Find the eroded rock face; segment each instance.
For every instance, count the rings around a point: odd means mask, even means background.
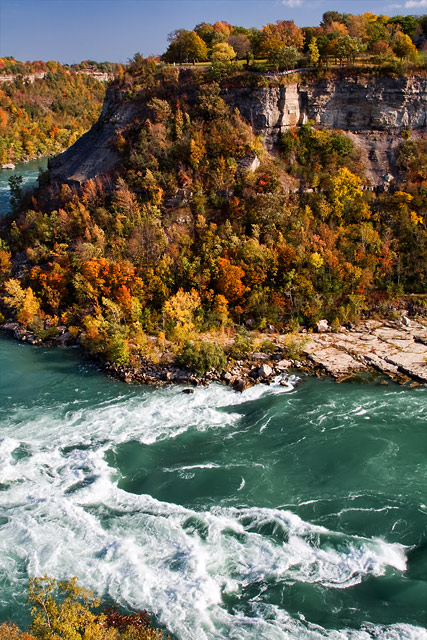
[[[249,121],[256,132],[262,134],[267,148],[272,150],[276,147],[281,134],[290,128],[310,121],[317,125],[340,129],[346,132],[361,152],[367,179],[375,186],[384,184],[388,173],[393,176],[396,172],[395,163],[396,148],[401,144],[400,132],[404,129],[411,129],[416,137],[425,136],[427,121],[427,79],[419,77],[384,78],[375,79],[359,78],[347,78],[290,84],[286,86],[234,89],[224,93],[224,98],[233,108],[237,108],[245,119]]]
[[[49,161],[49,166],[51,181],[55,184],[66,183],[79,186],[88,180],[107,175],[115,169],[120,163],[121,157],[114,145],[116,134],[137,119],[142,119],[146,114],[147,109],[138,104],[123,100],[123,95],[120,91],[110,90],[107,94],[100,117],[93,127],[69,148]]]
[[[237,108],[241,114],[251,125],[256,132],[264,135],[267,146],[272,147],[276,144],[278,135],[288,128],[307,123],[307,93],[301,90],[298,84],[292,84],[287,86],[254,88],[249,87],[227,90],[222,94],[227,103],[233,108]]]
[[[423,78],[409,77],[396,78],[387,77],[374,80],[347,78],[337,82],[323,81],[307,87],[307,116],[319,124],[350,131],[372,129],[387,131],[391,129],[416,128],[425,128],[427,118],[427,80]]]

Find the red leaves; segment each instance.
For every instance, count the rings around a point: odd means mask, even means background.
[[[106,628],[114,628],[120,631],[122,631],[131,626],[138,629],[143,628],[150,628],[151,622],[149,615],[146,610],[134,614],[126,615],[120,613],[116,607],[111,607],[105,611],[106,619]]]

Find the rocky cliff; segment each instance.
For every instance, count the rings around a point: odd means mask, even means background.
[[[263,135],[267,149],[274,150],[281,132],[309,121],[317,125],[343,129],[361,149],[367,169],[367,175],[373,184],[380,184],[388,172],[394,173],[394,152],[400,140],[400,132],[404,129],[412,129],[415,135],[421,136],[425,135],[427,120],[427,77],[398,77],[366,78],[339,77],[314,81],[307,80],[282,86],[252,87],[224,89],[223,97],[232,108],[237,108],[245,119],[250,122],[256,132]],[[115,134],[136,119],[143,120],[148,115],[144,105],[121,100],[119,91],[109,90],[107,94],[102,114],[97,124],[72,147],[51,162],[51,175],[54,182],[68,181],[78,183],[113,170],[120,159],[112,144]]]
[[[279,133],[289,127],[311,121],[318,125],[328,126],[346,131],[372,130],[385,131],[407,128],[424,129],[427,123],[427,78],[406,77],[396,78],[387,77],[375,79],[349,78],[290,84],[286,86],[236,89],[227,92],[225,97],[230,104],[238,108],[243,116],[252,123],[255,129],[273,138]]]

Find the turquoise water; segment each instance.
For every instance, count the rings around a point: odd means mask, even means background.
[[[0,337],[0,425],[0,524],[1,618],[26,622],[25,593],[28,575],[76,576],[103,597],[131,609],[148,608],[179,639],[245,638],[427,638],[427,590],[426,421],[426,390],[367,384],[336,384],[329,380],[294,379],[289,386],[260,386],[239,395],[218,384],[185,396],[178,387],[158,390],[130,386],[106,378],[74,349],[31,348]]]
[[[297,639],[368,640],[374,638],[397,640],[427,639],[427,390],[358,383],[336,384],[327,379],[293,378],[288,386],[260,386],[239,394],[217,384],[185,396],[180,388],[156,389],[129,386],[106,378],[75,349],[29,347],[0,335],[0,619],[27,625],[26,590],[29,576],[48,574],[61,579],[76,575],[107,602],[115,602],[129,610],[146,608],[179,640],[278,640]]]
[[[36,183],[40,170],[46,169],[48,160],[47,158],[39,158],[41,159],[32,160],[26,163],[21,163],[16,166],[15,170],[4,170],[0,169],[0,215],[9,212],[10,196],[8,180],[11,175],[21,175],[23,178],[23,187],[29,187],[31,184]]]

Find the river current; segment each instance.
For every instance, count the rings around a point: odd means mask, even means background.
[[[427,639],[427,389],[382,385],[377,381],[337,384],[328,379],[291,378],[287,387],[261,385],[240,394],[216,384],[187,395],[178,387],[155,389],[132,386],[106,378],[75,349],[31,347],[0,337],[0,620],[13,620],[24,626],[29,621],[25,602],[28,576],[47,574],[61,579],[76,575],[107,602],[114,602],[129,610],[146,608],[179,640],[269,640],[329,638],[333,640]]]

